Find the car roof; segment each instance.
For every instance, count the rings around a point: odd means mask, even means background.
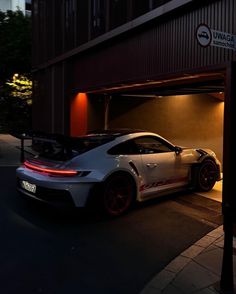
[[[116,128],[118,129],[100,129],[91,131],[87,133],[87,136],[104,136],[119,137],[119,136],[131,134],[136,133],[146,132],[148,131],[138,129],[120,128]]]

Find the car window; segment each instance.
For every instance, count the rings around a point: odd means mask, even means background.
[[[146,137],[142,137],[134,139],[129,140],[125,142],[119,144],[111,148],[108,152],[109,154],[114,155],[126,155],[145,154],[151,154],[156,153],[171,152],[173,151],[172,147],[169,144],[162,140],[158,138],[150,136],[144,136]]]
[[[160,139],[154,137],[146,136],[148,137],[143,137],[135,139],[135,143],[139,152],[139,154],[149,154],[158,153],[169,152],[173,151],[169,145],[165,142]]]
[[[114,155],[123,155],[140,154],[138,149],[137,148],[136,143],[135,145],[134,140],[131,140],[124,142],[117,145],[111,148],[108,152],[109,154]]]

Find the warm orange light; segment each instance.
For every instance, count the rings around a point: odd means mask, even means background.
[[[71,107],[70,126],[70,132],[71,136],[77,136],[86,134],[87,130],[87,108],[88,98],[86,93],[78,93],[73,99],[71,103]]]

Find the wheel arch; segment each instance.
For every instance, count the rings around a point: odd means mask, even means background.
[[[198,160],[198,161],[193,164],[192,163],[191,170],[191,178],[194,179],[192,178],[197,175],[196,174],[197,171],[200,167],[206,160],[210,160],[214,162],[215,164],[215,161],[213,157],[208,154],[201,156]]]
[[[211,155],[207,153],[208,154],[205,154],[199,157],[198,162],[197,161],[196,165],[199,165],[203,163],[203,162],[207,160],[211,160],[212,161],[216,164],[216,162],[215,158]]]
[[[137,190],[138,192],[137,182],[135,178],[135,175],[129,171],[127,170],[116,170],[106,176],[103,181],[103,182],[99,183],[103,185],[104,183],[114,176],[119,175],[128,176],[131,180],[134,186],[135,191],[134,195],[135,193],[135,198],[137,198]]]
[[[107,181],[114,176],[119,175],[121,175],[128,176],[131,180],[133,184],[134,190],[133,202],[137,201],[138,183],[135,177],[135,174],[127,170],[119,170],[121,169],[113,171],[104,177],[103,181],[95,183],[93,187],[91,189],[88,198],[86,202],[86,206],[96,206],[98,205],[97,200],[99,200],[99,193],[102,193],[104,186],[106,182]]]

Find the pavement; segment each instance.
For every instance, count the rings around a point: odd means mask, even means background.
[[[220,283],[222,268],[222,264],[224,248],[224,235],[223,226],[219,226],[199,240],[173,260],[160,272],[155,275],[152,280],[148,282],[140,294],[215,294],[236,294],[236,286],[234,287],[235,290],[226,292],[220,290]],[[19,166],[21,163],[21,152],[20,148],[21,144],[20,140],[8,134],[0,134],[0,167],[13,166]],[[200,193],[201,196],[207,197],[222,202],[222,181],[217,183],[212,191],[207,193]],[[234,284],[236,285],[236,238],[234,236],[233,241],[233,252]],[[31,141],[26,139],[25,143],[26,149],[30,147]]]
[[[20,165],[20,154],[21,156],[20,149],[20,140],[10,135],[6,134],[0,134],[0,166],[16,166]]]

